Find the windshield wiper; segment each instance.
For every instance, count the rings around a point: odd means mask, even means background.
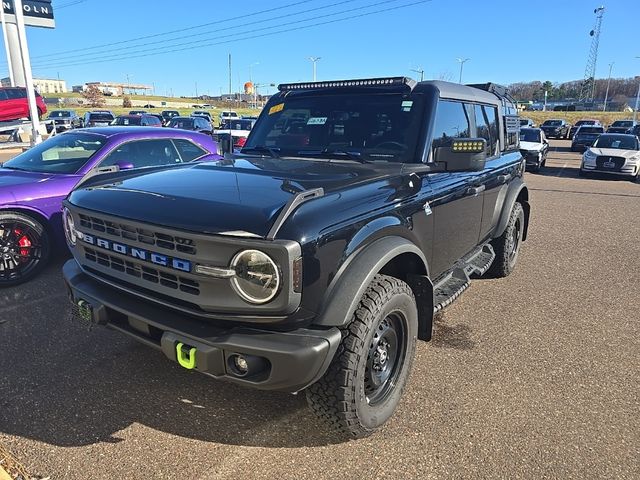
[[[340,157],[345,157],[351,160],[357,161],[361,163],[371,163],[371,162],[363,158],[361,152],[336,149],[337,150],[330,150],[326,148],[322,150],[303,150],[298,152],[298,156],[303,156],[307,155],[312,156],[330,156],[332,155]]]
[[[270,147],[262,145],[257,146],[249,147],[243,147],[240,153],[256,152],[257,153],[267,153],[273,158],[278,158],[280,157],[279,153],[281,149],[277,147]]]

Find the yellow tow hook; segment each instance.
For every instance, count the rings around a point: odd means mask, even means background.
[[[183,368],[188,369],[194,369],[196,365],[196,348],[194,347],[189,348],[186,352],[182,348],[186,346],[182,343],[178,343],[176,347],[176,357],[178,362]]]

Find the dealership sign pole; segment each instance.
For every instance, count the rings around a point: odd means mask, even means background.
[[[0,17],[2,26],[3,34],[3,38],[5,47],[7,62],[9,76],[10,82],[10,86],[15,87],[15,80],[14,76],[10,50],[9,46],[7,30],[7,25],[5,15],[4,8],[0,8]]]
[[[3,27],[5,38],[5,44],[9,53],[7,60],[11,64],[9,68],[13,73],[15,86],[26,87],[27,97],[32,125],[31,144],[36,144],[42,141],[39,131],[39,120],[26,34],[25,25],[49,28],[54,28],[55,24],[51,0],[2,0],[2,7],[4,20]]]

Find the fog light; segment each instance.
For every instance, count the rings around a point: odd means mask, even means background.
[[[247,361],[246,358],[241,355],[236,355],[234,358],[234,364],[237,369],[239,373],[246,374],[248,371],[249,366]]]

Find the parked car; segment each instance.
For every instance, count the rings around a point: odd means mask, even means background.
[[[104,111],[91,111],[86,113],[83,120],[83,127],[98,127],[107,126],[111,124],[115,119],[115,115],[110,111]]]
[[[165,126],[168,125],[169,121],[174,117],[180,116],[180,115],[179,111],[175,110],[162,110],[161,114],[163,118],[163,123]]]
[[[571,127],[570,132],[569,138],[572,140],[578,128],[582,126],[598,126],[598,127],[602,126],[599,120],[593,119],[582,119],[578,121]]]
[[[209,135],[212,135],[213,129],[210,122],[204,117],[199,116],[187,117],[178,116],[171,119],[166,127],[195,131]]]
[[[145,104],[143,107],[143,108],[152,109],[156,108],[155,105],[151,104]]]
[[[222,127],[222,126],[227,120],[238,119],[239,115],[235,111],[231,110],[225,110],[220,112],[219,117],[219,126]]]
[[[158,350],[186,369],[259,390],[305,393],[311,408],[338,439],[365,437],[377,431],[394,413],[409,379],[418,341],[431,339],[434,315],[455,300],[470,284],[472,276],[506,277],[515,270],[527,234],[530,208],[522,170],[517,112],[504,87],[486,83],[480,88],[438,81],[419,82],[399,77],[281,85],[268,102],[241,154],[221,162],[179,167],[170,172],[150,172],[132,177],[122,173],[77,187],[64,202],[65,231],[73,256],[62,269],[75,317],[84,323],[113,327],[121,334]],[[303,114],[303,121],[288,122],[293,116]]]
[[[112,125],[125,126],[143,126],[158,127],[162,127],[162,122],[158,117],[148,114],[132,114],[128,115],[121,115],[116,118],[112,123]]]
[[[130,112],[129,110],[129,115],[143,115],[149,113],[144,110],[131,110]]]
[[[75,128],[83,128],[83,119],[73,110],[55,110],[50,112],[45,122],[48,134],[52,132],[55,127],[56,133],[58,133]]]
[[[626,134],[614,134],[606,133],[599,136],[593,145],[584,152],[579,173],[581,177],[590,173],[597,172],[629,177],[633,180],[637,181],[640,176],[640,141],[637,136]]]
[[[640,124],[637,124],[633,127],[632,127],[629,133],[638,137],[640,137]]]
[[[616,133],[627,134],[635,125],[634,120],[617,120],[612,123],[607,129],[606,133]]]
[[[569,138],[570,131],[571,125],[564,120],[560,119],[551,119],[544,121],[540,128],[543,130],[547,138],[557,138],[555,139]]]
[[[520,127],[523,128],[535,128],[535,124],[532,119],[527,118],[523,118],[521,117],[519,121],[520,121]]]
[[[537,172],[546,165],[546,161],[549,145],[544,133],[540,128],[520,128],[520,151],[526,163],[526,168],[532,171]]]
[[[573,137],[571,147],[571,151],[579,151],[581,152],[592,146],[595,141],[601,134],[605,133],[604,127],[600,126],[590,126],[588,125],[579,127]]]
[[[217,153],[218,147],[211,137],[188,131],[148,128],[105,127],[69,131],[52,137],[8,161],[0,169],[0,253],[0,287],[12,285],[25,281],[36,275],[47,261],[54,247],[64,245],[61,218],[62,201],[84,176],[97,172],[99,168],[117,166],[120,170],[174,165],[188,162],[216,160],[221,158]]]
[[[237,119],[235,120],[228,120],[223,124],[221,128],[215,129],[213,133],[215,139],[224,147],[222,147],[225,152],[232,150],[230,147],[229,142],[233,145],[233,151],[236,151],[243,147],[250,132],[256,120]]]
[[[30,114],[26,88],[20,87],[2,87],[0,90],[0,121],[11,121],[23,118],[30,118]],[[36,90],[35,94],[38,113],[38,117],[42,117],[47,111],[47,107],[39,93]]]
[[[197,110],[192,112],[190,116],[195,117],[199,117],[204,118],[210,123],[213,125],[213,120],[211,116],[210,112],[199,110]]]

